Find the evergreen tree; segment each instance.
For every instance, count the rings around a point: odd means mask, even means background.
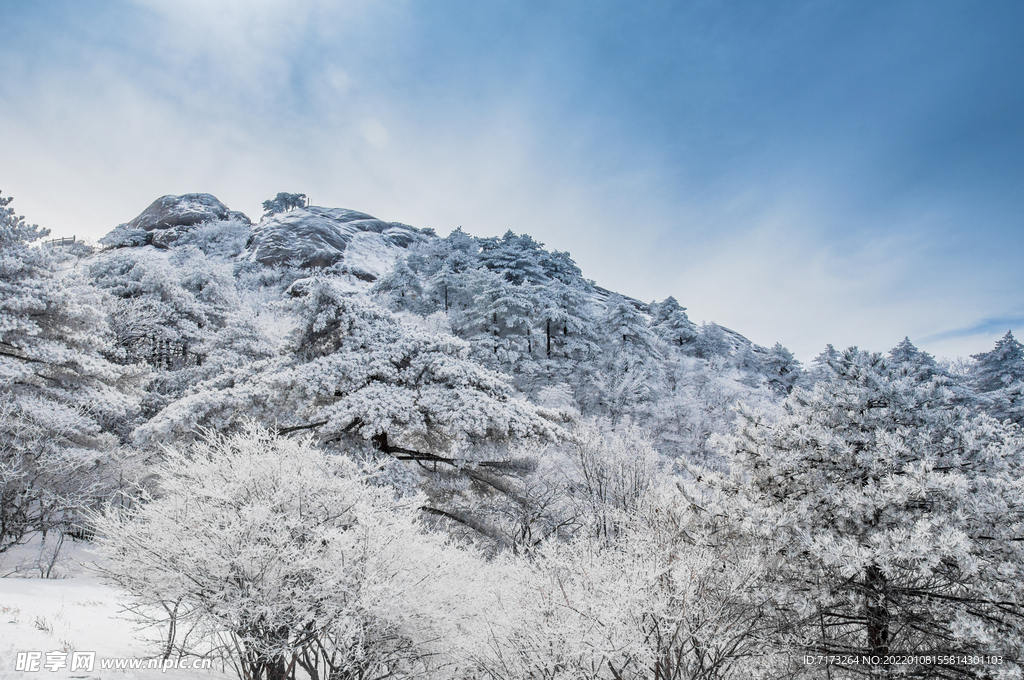
[[[656,348],[656,338],[649,328],[646,320],[636,307],[620,295],[612,293],[608,297],[604,316],[600,325],[602,333],[602,356],[589,376],[590,382],[588,393],[580,395],[581,403],[596,409],[617,421],[625,417],[646,418],[651,407],[658,398],[662,374],[659,355]]]
[[[745,379],[754,386],[760,384],[764,369],[764,355],[767,353],[761,348],[755,349],[753,343],[744,343],[737,351],[733,359],[733,362],[739,370],[746,374]]]
[[[789,350],[777,342],[765,355],[761,361],[769,386],[776,392],[782,394],[789,394],[800,380],[803,374],[801,364]]]
[[[445,263],[426,281],[426,290],[432,301],[434,308],[447,313],[453,305],[464,301],[463,288],[462,284],[464,277],[454,272],[449,263]]]
[[[713,357],[726,357],[732,353],[733,346],[723,329],[714,322],[702,324],[692,345],[692,351],[695,356],[705,359],[709,359]]]
[[[474,293],[473,305],[465,314],[466,321],[477,334],[473,342],[480,352],[479,356],[485,361],[509,365],[542,350],[541,339],[532,332],[542,305],[540,287],[527,283],[514,284],[498,273],[482,268],[471,275]]]
[[[307,203],[307,198],[305,194],[295,194],[284,192],[279,192],[274,199],[264,201],[262,205],[265,212],[265,217],[297,208],[305,207]]]
[[[35,531],[48,531],[69,520],[98,493],[95,474],[105,452],[117,444],[116,434],[124,434],[138,404],[136,372],[119,368],[103,358],[112,350],[111,334],[104,320],[101,296],[71,275],[62,275],[45,249],[30,247],[31,242],[49,233],[26,223],[9,208],[10,198],[0,198],[0,553]]]
[[[905,337],[900,343],[889,352],[890,364],[893,368],[906,371],[922,380],[927,380],[933,377],[941,371],[936,361],[929,353],[921,351],[909,341],[909,337]]]
[[[389,312],[347,291],[330,278],[307,280],[292,303],[299,322],[285,354],[230,371],[195,387],[138,431],[141,441],[173,439],[198,427],[237,428],[248,417],[291,431],[315,430],[323,441],[372,441],[386,451],[396,446],[408,446],[433,455],[445,453],[466,442],[478,443],[555,436],[552,424],[539,416],[535,408],[517,398],[505,376],[485,369],[469,358],[470,344],[449,335],[432,335],[399,323]]]
[[[569,252],[554,251],[550,252],[542,251],[540,259],[540,264],[545,276],[567,285],[580,285],[583,280],[581,271],[571,258]]]
[[[652,305],[652,317],[651,328],[655,334],[671,346],[681,349],[693,343],[697,336],[697,327],[688,317],[685,312],[685,308],[680,306],[674,297],[670,296],[660,303]]]
[[[207,341],[212,331],[223,326],[227,318],[239,305],[231,267],[225,263],[212,261],[196,248],[184,248],[166,259],[147,249],[122,249],[91,262],[87,271],[95,286],[112,295],[111,318],[121,361],[127,363],[145,362],[158,369],[174,370],[196,363],[195,349]]]
[[[549,258],[548,254],[542,249],[542,245],[526,234],[519,236],[509,230],[502,238],[481,239],[480,263],[489,269],[503,274],[507,280],[516,285],[526,282],[535,284],[545,282],[545,269],[541,262]]]
[[[629,347],[635,352],[654,353],[654,337],[646,320],[635,306],[620,295],[612,293],[608,296],[604,317],[602,324],[608,343],[615,348]]]
[[[49,235],[50,229],[42,229],[37,225],[30,225],[25,222],[24,216],[18,216],[10,205],[14,197],[0,197],[0,247],[6,251],[21,248],[39,239]],[[24,266],[29,266],[27,260]]]
[[[985,417],[974,418],[954,404],[943,376],[924,383],[893,368],[880,356],[852,349],[823,355],[822,377],[811,392],[795,388],[777,419],[740,407],[738,433],[719,440],[731,474],[698,473],[733,500],[726,513],[743,521],[750,532],[780,544],[775,571],[768,588],[793,628],[777,642],[807,653],[854,657],[917,654],[996,654],[1019,660],[1024,638],[1024,593],[1019,576],[1024,566],[1024,500],[1024,442],[1017,431]],[[912,664],[900,669],[921,677],[988,677],[986,669]],[[894,677],[896,667],[877,666],[868,670],[877,676]],[[852,674],[864,672],[863,667],[847,666]],[[1006,672],[1019,672],[1013,661]]]
[[[444,239],[429,239],[419,246],[408,256],[409,265],[424,281],[423,286],[435,309],[447,312],[454,310],[465,310],[472,305],[472,293],[470,284],[471,272],[478,267],[478,255],[479,247],[475,239],[460,229],[456,229]]]
[[[590,288],[585,280],[579,279],[568,284],[555,277],[545,285],[541,295],[542,308],[539,317],[543,325],[544,337],[544,356],[548,359],[567,359],[581,361],[594,356],[598,350],[598,329],[594,321],[589,299]]]
[[[420,305],[423,292],[419,278],[409,266],[407,258],[400,257],[390,272],[376,282],[372,290],[386,299],[387,307],[398,310],[410,310],[417,309]]]
[[[969,373],[971,381],[980,394],[981,404],[990,414],[1000,420],[1009,418],[1020,425],[1024,425],[1024,347],[1009,332],[997,342],[993,350],[989,352],[972,355],[975,362]]]

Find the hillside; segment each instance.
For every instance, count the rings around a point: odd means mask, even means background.
[[[906,340],[885,354],[829,346],[806,368],[779,344],[767,349],[712,323],[695,324],[675,297],[646,304],[595,285],[566,252],[550,251],[526,233],[479,238],[457,230],[445,237],[348,209],[308,206],[301,195],[279,194],[258,224],[207,193],[163,197],[92,247],[78,242],[31,245],[47,235],[0,204],[0,565],[7,577],[0,598],[12,635],[0,668],[20,678],[32,644],[58,657],[91,645],[98,656],[217,662],[212,677],[275,680],[335,678],[573,678],[666,677],[795,679],[793,660],[835,649],[854,650],[858,663],[829,662],[837,677],[855,677],[865,663],[884,677],[888,652],[976,657],[1018,673],[1024,635],[1023,547],[1024,515],[1024,349],[1011,334],[967,364],[941,363]],[[980,677],[925,660],[911,663],[920,677]],[[114,619],[117,603],[148,629],[149,643]],[[65,574],[68,583],[34,582]]]

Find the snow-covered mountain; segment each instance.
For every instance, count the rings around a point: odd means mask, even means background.
[[[411,245],[438,238],[431,230],[423,230],[398,222],[387,222],[353,209],[306,206],[265,216],[255,226],[245,214],[231,210],[212,194],[193,193],[179,196],[167,195],[156,200],[139,215],[117,228],[101,240],[102,244],[114,248],[151,245],[158,248],[169,248],[185,234],[200,225],[227,222],[252,226],[244,251],[239,257],[268,266],[291,266],[301,269],[330,268],[354,278],[353,287],[366,289],[392,269],[398,259],[406,255]],[[749,345],[756,353],[765,351],[736,331],[720,326],[725,338],[735,351]],[[604,308],[613,292],[593,284],[589,296],[592,303]],[[651,315],[651,304],[627,296],[621,296],[646,317]]]
[[[565,252],[551,251],[525,233],[479,238],[458,230],[444,237],[349,210],[306,206],[303,195],[281,193],[257,226],[209,194],[166,196],[104,238],[99,253],[85,243],[31,245],[47,234],[0,205],[0,565],[10,575],[71,573],[59,560],[64,537],[96,542],[101,573],[122,589],[138,622],[151,624],[159,644],[140,649],[131,632],[108,625],[118,593],[84,578],[72,584],[4,584],[0,610],[10,634],[0,641],[0,678],[85,651],[104,669],[116,658],[211,659],[251,680],[338,676],[514,680],[561,668],[550,677],[641,677],[661,658],[722,680],[791,678],[795,654],[847,648],[882,658],[874,639],[917,654],[955,642],[960,652],[1006,661],[1024,656],[1024,620],[1021,569],[1024,349],[1010,334],[966,369],[940,363],[905,340],[886,355],[827,347],[808,372],[781,344],[766,350],[713,323],[695,325],[675,298],[644,304],[593,284]],[[699,671],[714,650],[731,674]],[[894,625],[907,611],[931,637]],[[1007,662],[998,677],[1021,677]]]

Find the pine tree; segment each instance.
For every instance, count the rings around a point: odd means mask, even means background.
[[[789,350],[777,342],[765,355],[762,359],[762,366],[769,384],[775,392],[782,394],[789,394],[802,377],[803,373],[801,364]]]
[[[160,370],[175,370],[196,363],[195,349],[207,342],[211,333],[224,325],[225,321],[240,305],[230,265],[213,260],[194,247],[179,248],[167,259],[154,254],[150,249],[122,249],[99,258],[88,265],[88,273],[95,287],[112,295],[111,319],[121,360],[126,363],[145,362]]]
[[[685,312],[686,308],[679,305],[675,298],[670,296],[660,303],[652,305],[652,317],[651,328],[654,333],[671,346],[681,349],[694,342],[697,337],[697,327],[688,317]]]
[[[590,288],[585,280],[579,279],[570,283],[565,283],[556,278],[548,282],[540,293],[541,303],[539,318],[543,325],[544,337],[544,355],[546,359],[563,359],[583,361],[594,356],[598,351],[598,328],[594,321],[589,299]]]
[[[581,271],[568,252],[555,251],[542,251],[540,258],[540,264],[544,274],[547,278],[569,285],[580,285],[584,282]]]
[[[822,377],[812,390],[794,389],[777,419],[741,407],[738,433],[718,440],[731,474],[702,473],[714,488],[732,497],[730,516],[743,519],[750,532],[781,543],[770,591],[794,627],[778,642],[807,653],[853,657],[916,654],[999,654],[1019,660],[1024,638],[1024,593],[1019,576],[1024,566],[1024,499],[1024,444],[1017,430],[984,417],[972,418],[965,409],[955,406],[945,378],[938,376],[926,383],[891,367],[881,356],[852,349],[826,353],[821,358]],[[925,677],[987,677],[984,669],[921,665],[902,669]],[[890,678],[897,668],[878,665],[869,672]],[[864,667],[849,666],[850,672],[863,673]]]
[[[446,312],[453,311],[457,313],[470,307],[472,303],[472,295],[470,283],[470,273],[479,266],[479,247],[475,239],[460,229],[455,230],[444,239],[429,239],[414,248],[408,259],[410,268],[420,276],[426,291],[435,309]]]
[[[937,363],[932,355],[919,349],[909,341],[909,337],[905,337],[900,343],[889,352],[891,366],[915,375],[922,380],[927,380],[941,372]]]
[[[1009,332],[997,342],[993,350],[971,356],[975,361],[969,373],[971,381],[980,394],[981,404],[990,414],[1000,420],[1008,418],[1020,425],[1024,425],[1024,347]]]
[[[409,310],[416,309],[421,306],[422,290],[420,279],[410,267],[406,257],[400,257],[390,272],[376,282],[372,291],[382,296],[386,301],[389,308],[400,310]]]
[[[595,370],[591,373],[589,394],[583,395],[582,403],[599,409],[616,421],[624,417],[646,418],[653,403],[658,399],[662,375],[660,356],[656,348],[657,340],[643,316],[635,306],[620,295],[612,293],[608,297],[604,316],[600,324],[603,339],[602,354]]]
[[[306,207],[308,200],[305,194],[296,194],[284,192],[279,192],[275,198],[263,202],[262,206],[265,212],[265,216],[269,217],[275,214],[298,208]]]
[[[692,345],[692,351],[695,356],[705,359],[728,356],[732,353],[733,347],[724,330],[714,322],[702,324]]]
[[[602,326],[608,342],[611,346],[619,348],[629,346],[634,352],[654,353],[654,337],[646,320],[635,306],[620,295],[612,293],[608,298]]]
[[[546,278],[542,261],[549,258],[548,254],[542,249],[542,245],[526,234],[519,236],[509,230],[502,238],[481,239],[480,264],[491,270],[503,274],[508,281],[517,285],[526,282],[535,284],[544,282]]]
[[[10,198],[0,199],[0,553],[35,531],[47,531],[70,519],[99,492],[94,474],[105,452],[118,443],[113,433],[124,434],[139,403],[134,371],[125,371],[103,358],[112,350],[111,334],[104,321],[101,296],[71,275],[61,276],[47,250],[29,246],[48,231],[28,225],[9,208]]]
[[[539,416],[535,408],[517,398],[506,377],[482,367],[470,359],[470,345],[454,336],[429,334],[403,325],[386,310],[348,292],[329,277],[307,280],[292,303],[299,322],[285,354],[233,370],[202,384],[169,406],[137,432],[142,441],[171,439],[198,427],[237,428],[247,418],[255,418],[267,425],[278,425],[284,431],[316,431],[323,441],[374,442],[385,452],[405,446],[436,457],[467,441],[478,443],[553,436],[552,424]]]
[[[543,303],[541,299],[542,288],[525,282],[517,284],[496,272],[485,269],[474,271],[470,278],[474,294],[472,307],[465,312],[465,318],[471,331],[475,331],[474,345],[478,348],[478,356],[485,362],[508,366],[541,351],[541,337],[533,332]]]

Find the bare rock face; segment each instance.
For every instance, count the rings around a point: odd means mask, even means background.
[[[140,229],[146,231],[160,230],[176,227],[189,227],[207,221],[228,219],[230,212],[227,207],[211,194],[203,193],[196,193],[179,196],[167,195],[156,200],[138,216],[125,226],[130,229]]]
[[[265,265],[292,265],[306,268],[329,267],[345,260],[345,252],[355,241],[368,247],[372,241],[380,245],[378,249],[404,248],[421,237],[417,229],[398,223],[385,222],[364,213],[346,209],[310,206],[272,215],[262,220],[254,229],[247,247],[250,259]]]
[[[236,220],[251,225],[249,218],[240,212],[230,210],[213,195],[205,193],[193,193],[179,196],[167,195],[156,200],[139,215],[131,221],[118,227],[99,242],[105,245],[115,247],[149,245],[166,248],[179,238],[181,234],[199,224],[215,221]]]

